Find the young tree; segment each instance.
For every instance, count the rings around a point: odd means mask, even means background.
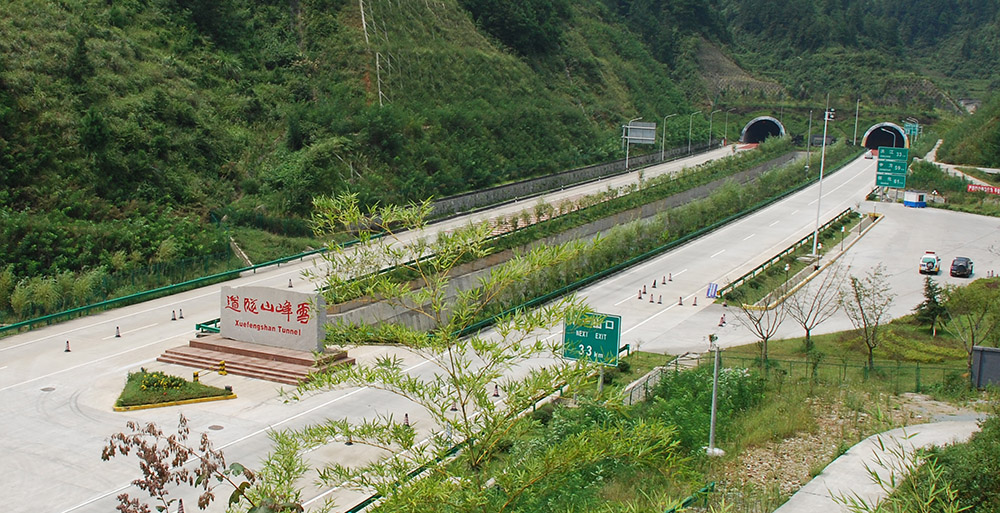
[[[453,283],[455,266],[465,261],[487,255],[491,228],[486,222],[439,234],[432,243],[420,235],[430,210],[429,202],[403,207],[377,207],[363,214],[355,195],[316,198],[313,220],[318,234],[349,229],[357,233],[358,243],[346,249],[332,244],[325,256],[329,264],[324,293],[329,304],[360,297],[382,302],[423,319],[431,328],[423,331],[399,321],[339,322],[328,325],[328,342],[349,346],[375,340],[395,343],[436,366],[434,377],[423,378],[406,373],[398,357],[386,356],[329,374],[322,374],[300,387],[296,394],[346,385],[372,387],[405,397],[432,420],[429,444],[415,443],[414,428],[398,416],[382,415],[356,423],[334,418],[299,431],[303,441],[317,445],[340,439],[386,449],[391,455],[382,460],[351,466],[332,464],[319,473],[323,483],[373,489],[387,498],[402,492],[398,484],[415,468],[425,465],[435,467],[435,474],[454,472],[457,468],[433,465],[434,460],[461,444],[461,469],[470,471],[476,490],[489,489],[480,470],[486,460],[503,447],[503,441],[517,436],[519,415],[562,383],[580,384],[593,367],[589,364],[547,360],[544,367],[529,367],[529,359],[548,358],[562,351],[559,337],[540,338],[540,331],[568,319],[579,319],[586,309],[576,297],[563,297],[539,308],[508,311],[497,319],[491,334],[473,325],[489,313],[505,308],[504,298],[528,277],[557,264],[569,263],[579,255],[584,243],[537,247],[487,271],[474,286],[459,287]],[[407,273],[410,283],[380,269],[390,264]],[[499,388],[505,393],[501,401],[492,397]]]
[[[813,343],[811,339],[811,332],[819,325],[833,316],[840,307],[839,297],[844,281],[843,266],[838,265],[830,267],[824,271],[822,279],[818,283],[812,282],[800,289],[786,300],[788,315],[800,325],[805,330],[805,349],[810,352],[813,348]]]
[[[967,354],[967,366],[971,371],[973,347],[981,344],[992,336],[1000,324],[1000,282],[996,279],[981,279],[963,287],[947,286],[944,292],[945,299],[943,305],[948,322],[944,324],[947,330],[960,340]]]
[[[917,320],[923,323],[929,323],[932,328],[932,336],[936,337],[938,324],[938,320],[946,314],[946,310],[942,302],[942,288],[934,281],[932,277],[928,276],[925,278],[924,293],[925,300],[917,306],[914,311]]]
[[[249,506],[248,513],[293,513],[302,511],[301,506],[293,502],[280,502],[257,493],[253,497],[246,492],[255,482],[257,478],[253,472],[237,463],[226,466],[224,455],[220,450],[214,449],[207,435],[203,433],[197,446],[188,443],[190,432],[185,416],[180,415],[177,433],[168,435],[153,423],[142,425],[132,421],[127,422],[128,432],[118,432],[111,436],[102,452],[102,459],[106,461],[119,455],[128,455],[134,451],[143,474],[141,478],[134,480],[132,484],[144,491],[157,503],[155,510],[162,512],[168,511],[178,499],[169,498],[171,485],[190,486],[203,490],[198,499],[198,508],[205,509],[214,499],[217,486],[226,482],[234,489],[229,498],[229,506]],[[147,513],[151,511],[148,505],[126,493],[118,495],[119,504],[116,509],[122,513]]]
[[[850,276],[848,288],[841,295],[841,303],[849,319],[856,329],[861,332],[868,351],[868,368],[874,370],[873,352],[879,343],[879,334],[881,326],[888,318],[889,309],[895,296],[889,289],[886,280],[886,271],[884,266],[880,263],[861,278]]]
[[[788,311],[786,302],[781,302],[772,308],[749,305],[739,302],[739,307],[736,311],[736,317],[739,322],[753,333],[758,340],[756,344],[760,352],[761,367],[766,366],[769,340],[776,334]]]

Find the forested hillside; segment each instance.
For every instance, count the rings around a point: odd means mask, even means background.
[[[397,202],[460,192],[621,156],[619,126],[635,116],[659,123],[663,115],[747,104],[746,112],[779,102],[814,102],[828,93],[896,105],[941,103],[941,86],[957,94],[997,85],[997,3],[980,0],[959,1],[951,10],[932,2],[728,0],[401,0],[64,0],[57,2],[9,0],[0,9],[0,192],[0,266],[14,282],[27,277],[103,267],[111,272],[229,251],[223,226],[255,219],[261,226],[295,218],[301,234],[313,194],[357,191],[365,202]],[[741,76],[732,83],[766,85],[750,90],[705,73],[706,56],[725,62]],[[686,142],[687,128],[672,124],[667,144]],[[694,121],[695,138],[704,140],[708,126]]]

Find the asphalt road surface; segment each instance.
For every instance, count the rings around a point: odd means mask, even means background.
[[[4,465],[0,499],[9,511],[98,512],[114,511],[117,493],[137,491],[128,484],[139,475],[135,459],[100,460],[101,447],[111,433],[124,429],[125,421],[155,422],[165,429],[175,425],[179,412],[189,417],[193,434],[208,432],[230,461],[237,461],[256,468],[270,447],[268,431],[298,427],[330,417],[356,420],[374,414],[408,415],[423,431],[429,429],[422,415],[398,397],[368,389],[346,389],[317,394],[296,402],[285,403],[275,384],[234,376],[208,375],[202,380],[211,385],[232,385],[240,398],[234,400],[116,414],[110,410],[128,372],[144,366],[186,376],[192,369],[157,363],[154,359],[166,349],[186,342],[193,334],[193,323],[219,317],[219,284],[54,325],[0,340],[0,406]],[[733,322],[721,329],[716,326],[722,307],[705,300],[705,289],[710,282],[726,284],[813,230],[816,220],[817,186],[813,186],[765,209],[581,291],[596,311],[623,316],[623,342],[645,350],[671,354],[704,350],[706,334],[719,331],[723,345],[751,342],[750,334]],[[849,206],[886,213],[883,219],[843,257],[859,275],[880,261],[888,267],[891,288],[898,294],[892,315],[906,315],[922,298],[923,277],[916,272],[916,262],[925,249],[938,251],[945,269],[955,255],[973,258],[978,276],[996,267],[997,255],[989,250],[1000,238],[1000,220],[933,209],[909,209],[898,205],[862,203],[862,199],[874,183],[874,160],[859,159],[823,181],[821,223]],[[301,291],[312,287],[300,274],[314,263],[307,261],[256,272],[225,285],[287,286],[289,278]],[[348,461],[377,455],[369,448],[332,444],[310,453],[310,459]],[[636,300],[637,290],[668,273],[673,279],[662,290],[663,304]],[[305,500],[335,498],[340,505],[353,505],[363,494],[339,490],[329,493],[309,486]],[[405,353],[400,353],[413,375],[430,375],[434,366]],[[823,323],[818,332],[843,330],[844,318]],[[188,509],[195,508],[194,494],[178,491]],[[369,348],[352,352],[352,357],[371,358],[377,349]],[[185,320],[171,321],[171,311],[184,309]],[[782,331],[794,337],[799,331],[787,322]],[[947,277],[944,271],[941,281],[961,283],[967,280]],[[538,199],[522,202],[521,208],[532,208]],[[224,511],[224,499],[210,510]],[[113,338],[118,325],[123,338]],[[68,339],[73,352],[63,352]],[[557,327],[548,336],[562,336]],[[595,191],[608,185],[591,184]],[[498,215],[483,212],[478,218]]]

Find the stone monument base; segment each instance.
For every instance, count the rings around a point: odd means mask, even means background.
[[[295,385],[307,379],[309,373],[328,370],[341,365],[353,365],[356,360],[348,357],[346,351],[337,351],[329,350],[318,357],[312,352],[268,346],[232,340],[216,334],[192,340],[185,346],[181,346],[170,349],[157,358],[157,361],[190,367],[200,370],[218,370],[219,362],[225,361],[225,369],[228,373],[291,385]]]

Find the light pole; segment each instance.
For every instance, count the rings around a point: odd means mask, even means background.
[[[819,175],[819,195],[817,201],[817,208],[812,255],[818,258],[817,248],[818,240],[818,230],[821,207],[822,191],[822,183],[825,164],[825,148],[827,137],[827,132],[828,122],[834,119],[834,109],[827,108],[824,114],[824,124],[823,143],[821,153],[821,167]]]
[[[712,124],[714,113],[720,112],[723,110],[719,109],[712,111],[710,114],[710,123],[708,141],[708,145],[710,149],[712,145],[713,134],[712,133]]]
[[[841,252],[843,252],[844,246],[844,240],[846,236],[846,227],[844,226],[841,227],[842,237]]]
[[[698,112],[693,112],[689,117],[689,130],[688,145],[688,149],[687,153],[690,154],[691,152],[691,138],[692,130],[693,116],[702,112],[700,111],[696,111]]]
[[[726,118],[724,136],[724,144],[729,142],[728,141],[728,131],[729,117],[729,113],[734,110],[735,110],[735,108],[731,108],[727,110],[726,111]]]
[[[893,130],[888,130],[884,127],[879,127],[879,131],[880,130],[884,132],[889,133],[893,136],[893,147],[896,147],[896,140],[897,136],[895,131]]]
[[[807,139],[807,157],[805,165],[805,170],[807,174],[810,166],[811,152],[811,134],[812,116],[813,112],[810,109],[809,118],[809,125]]]
[[[630,120],[627,125],[623,127],[623,136],[625,140],[626,152],[625,167],[625,171],[628,172],[629,166],[629,151],[630,129],[631,123],[638,120],[642,120],[641,116]]]
[[[719,369],[719,348],[717,342],[718,337],[714,334],[709,334],[710,350],[715,351],[714,360],[714,370],[712,399],[710,428],[709,445],[705,452],[709,457],[722,456],[726,453],[721,449],[716,448],[714,443],[715,439],[716,418],[717,404],[718,379]]]
[[[671,114],[663,117],[663,129],[661,141],[661,163],[664,159],[665,138],[666,130],[666,121],[668,118],[676,116],[678,114]]]
[[[857,137],[858,121],[860,101],[860,98],[858,98],[856,106],[856,116],[854,132],[853,145],[856,146],[857,144]]]
[[[785,276],[785,280],[786,286],[787,288],[788,278],[788,274],[790,270],[790,264],[788,263],[786,263],[784,267]]]

